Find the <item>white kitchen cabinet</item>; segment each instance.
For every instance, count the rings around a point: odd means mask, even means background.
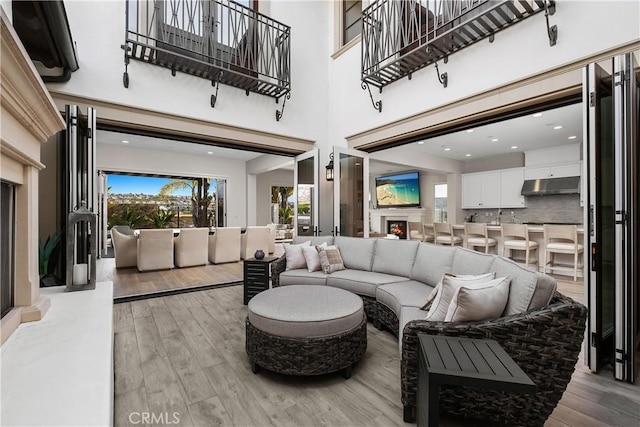
[[[581,163],[577,163],[573,163],[540,167],[529,167],[525,168],[525,174],[524,178],[527,180],[565,177],[576,176],[581,176]]]
[[[525,197],[521,193],[522,188],[524,181],[524,168],[519,168],[515,169],[505,170],[500,172],[501,184],[501,188],[500,207],[505,208],[521,208],[525,207]]]
[[[494,172],[466,174],[462,175],[462,208],[496,208],[500,207],[501,188],[501,176],[500,172]]]

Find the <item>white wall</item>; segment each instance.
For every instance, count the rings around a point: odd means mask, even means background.
[[[101,170],[146,173],[200,177],[210,177],[227,179],[227,226],[247,226],[246,207],[246,183],[245,162],[236,160],[205,157],[166,151],[150,150],[107,144],[97,144],[97,168]]]

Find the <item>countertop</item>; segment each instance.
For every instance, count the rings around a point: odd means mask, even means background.
[[[544,230],[543,225],[526,224],[529,231],[535,233],[543,233]],[[487,228],[490,231],[501,231],[501,225],[488,225]],[[454,230],[464,230],[464,225],[460,224],[454,224],[453,227]],[[582,225],[578,225],[578,233],[583,233],[584,230]]]

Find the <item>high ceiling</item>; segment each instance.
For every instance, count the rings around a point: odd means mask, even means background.
[[[521,152],[548,147],[582,142],[582,103],[567,106],[545,111],[487,125],[468,130],[453,133],[410,144],[411,149],[455,160],[469,160],[515,152]]]
[[[118,145],[122,147],[130,147],[182,153],[188,154],[247,161],[260,156],[264,154],[256,152],[219,147],[203,144],[199,144],[152,137],[135,135],[117,132],[98,130],[97,140],[99,144],[107,144]]]

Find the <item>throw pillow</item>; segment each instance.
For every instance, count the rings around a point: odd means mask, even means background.
[[[330,274],[336,271],[343,270],[345,269],[345,267],[341,256],[339,250],[336,246],[329,246],[325,248],[320,248],[319,254],[322,267],[322,271],[326,274]]]
[[[429,295],[426,302],[420,309],[425,311],[429,309],[434,301],[436,296],[442,285],[442,278],[441,278],[437,285],[434,288]],[[445,273],[443,277],[446,276],[452,277],[456,277],[458,276],[452,273]]]
[[[446,275],[443,277],[441,285],[425,319],[432,321],[444,321],[450,304],[453,297],[458,288],[469,284],[486,282],[495,279],[495,272],[485,274],[476,276],[462,276],[450,277]]]
[[[320,260],[319,248],[326,248],[328,243],[324,242],[320,245],[316,246],[303,246],[302,248],[304,259],[305,257],[308,272],[320,271],[322,268]]]
[[[284,245],[285,254],[286,260],[286,270],[291,270],[295,269],[306,268],[306,260],[303,254],[302,247],[305,246],[310,246],[311,242],[307,241],[300,244],[295,244]]]
[[[495,279],[487,282],[465,285],[459,288],[456,292],[448,308],[445,321],[457,322],[458,321],[477,321],[493,319],[500,317],[506,306],[508,298],[511,279],[508,276]]]

